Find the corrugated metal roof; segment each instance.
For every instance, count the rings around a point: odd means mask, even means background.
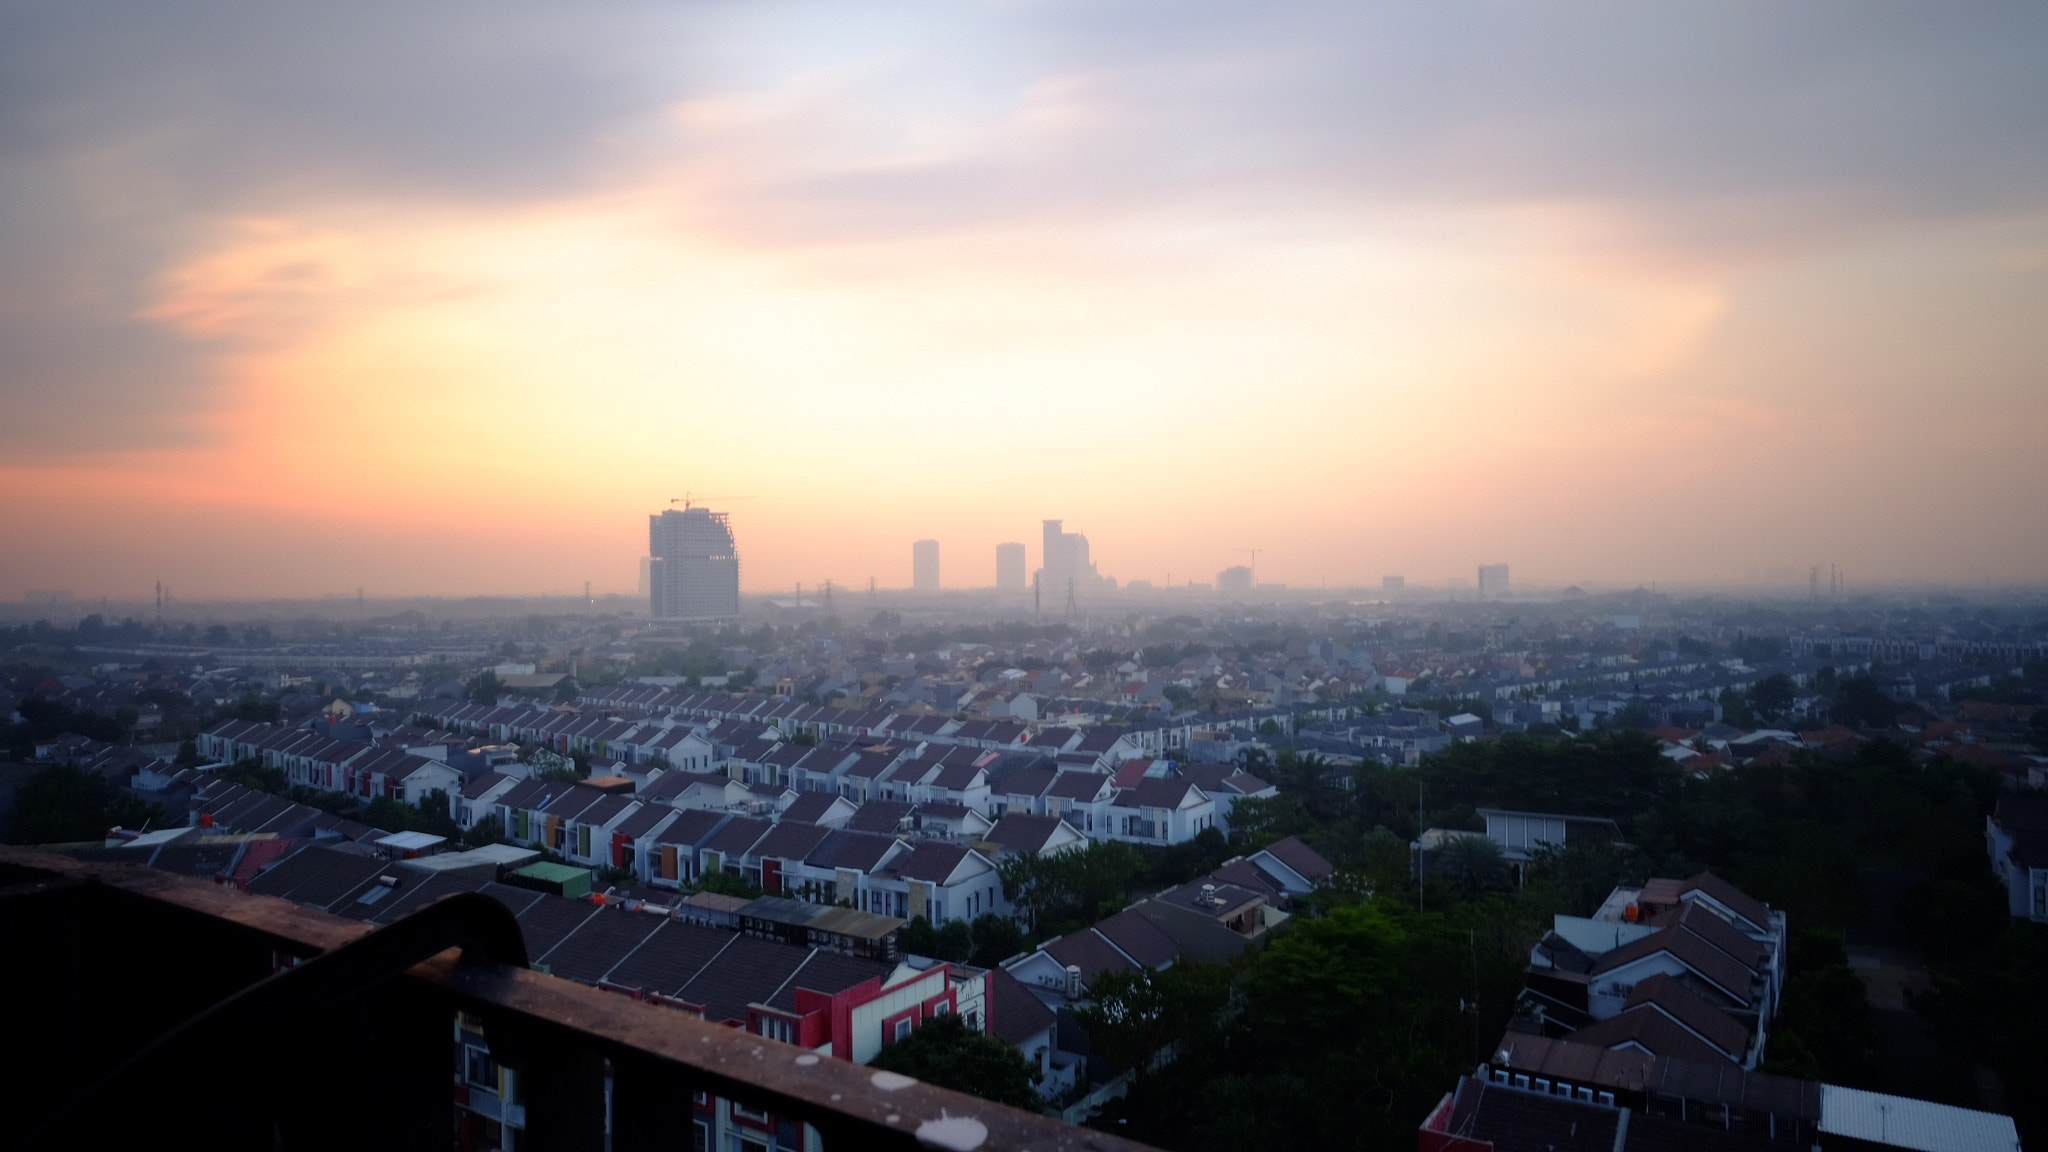
[[[2008,1116],[1908,1098],[1825,1084],[1821,1086],[1821,1133],[1924,1152],[2019,1152],[2020,1144],[2013,1120]]]

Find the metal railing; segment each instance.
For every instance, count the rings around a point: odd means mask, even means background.
[[[689,1149],[699,1092],[807,1125],[826,1149],[936,1147],[957,1152],[1143,1148],[1115,1137],[878,1071],[527,969],[518,925],[504,908],[481,896],[449,897],[379,930],[287,902],[136,866],[0,846],[0,987],[6,987],[14,1070],[0,1081],[0,1147],[69,1148],[194,1138],[210,1148],[372,1148],[446,1151],[456,1143],[457,1014],[482,1023],[494,1059],[518,1071],[525,1117],[521,1149]]]

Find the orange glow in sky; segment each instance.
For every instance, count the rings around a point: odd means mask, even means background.
[[[1026,541],[1034,567],[1042,517],[1089,534],[1101,570],[1124,580],[1206,579],[1258,548],[1260,580],[1339,586],[1468,577],[1479,562],[1509,561],[1519,583],[1709,582],[1834,561],[1867,580],[2048,579],[2043,433],[2048,423],[2048,200],[1834,221],[1826,183],[1764,197],[1509,180],[1479,191],[1420,190],[1342,173],[1265,181],[1255,124],[1227,157],[1174,146],[1169,111],[1128,75],[1071,61],[1026,65],[984,105],[918,99],[918,44],[810,47],[589,128],[602,159],[520,194],[305,178],[179,215],[134,263],[125,298],[94,303],[179,350],[194,367],[159,435],[10,444],[0,585],[134,597],[162,578],[192,597],[323,594],[364,586],[374,594],[632,591],[648,515],[687,490],[729,497],[749,592],[821,583],[908,585],[912,540],[939,538],[947,586],[992,585],[997,542]],[[151,160],[133,139],[108,145],[69,178],[114,202]],[[1107,144],[1159,133],[1130,163],[1172,169],[1173,180],[1090,184],[1119,160]],[[1516,152],[1511,102],[1441,149]],[[121,385],[138,398],[170,385],[141,370]],[[703,36],[761,34],[738,16]]]

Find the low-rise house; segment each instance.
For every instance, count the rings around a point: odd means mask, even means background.
[[[2048,924],[2048,795],[2001,795],[1985,825],[1986,846],[1994,873],[2006,891],[2010,916]]]

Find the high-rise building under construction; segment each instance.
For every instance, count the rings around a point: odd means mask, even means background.
[[[739,618],[739,562],[727,515],[695,506],[650,515],[650,557],[648,568],[651,614],[657,618],[690,621],[730,620]]]

